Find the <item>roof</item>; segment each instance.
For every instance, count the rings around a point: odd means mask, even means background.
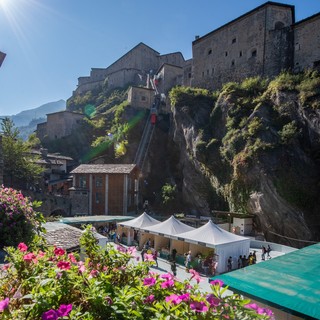
[[[73,174],[76,173],[76,174],[91,173],[96,173],[115,174],[128,174],[132,172],[132,170],[137,166],[134,164],[82,164],[70,172]]]
[[[193,41],[192,44],[194,44],[211,35],[219,30],[220,30],[242,19],[265,7],[270,5],[275,6],[290,8],[292,11],[292,21],[294,24],[295,20],[294,11],[294,7],[295,6],[286,4],[275,2],[269,1],[253,9],[233,20],[210,32],[203,36]]]
[[[320,12],[317,13],[304,19],[299,21],[294,24],[294,27],[299,26],[301,24],[311,22],[311,20],[318,18],[320,16]]]
[[[277,257],[273,259],[238,270],[214,277],[220,279],[228,286],[230,290],[238,292],[248,297],[287,311],[303,317],[308,316],[316,319],[320,319],[320,279],[319,275],[320,271],[320,243]]]
[[[134,218],[135,217],[129,216],[122,216],[102,215],[97,215],[95,216],[87,216],[71,217],[61,218],[60,221],[64,224],[83,224],[102,223],[124,221],[130,220]]]
[[[60,222],[48,222],[43,225],[47,232],[44,235],[49,245],[54,245],[69,251],[76,250],[80,249],[80,238],[83,234],[83,231],[79,229]],[[96,239],[103,238],[107,238],[96,232],[94,235]]]
[[[75,250],[80,248],[80,244],[79,240],[82,235],[82,231],[74,227],[70,226],[57,222],[48,222],[43,225],[47,232],[43,235],[49,245],[54,245],[62,248],[66,250]]]
[[[153,226],[148,227],[144,227],[143,230],[154,234],[172,236],[188,231],[193,230],[194,228],[183,223],[177,219],[173,216],[171,216],[171,217],[164,221],[160,223]]]
[[[178,239],[186,242],[190,242],[200,244],[204,244],[209,247],[214,247],[220,245],[231,243],[246,241],[250,241],[250,239],[234,234],[223,229],[219,227],[210,220],[206,224],[202,226],[191,231],[186,232],[178,235]]]
[[[128,227],[140,229],[146,227],[152,226],[156,224],[160,223],[160,221],[155,219],[150,216],[145,212],[139,216],[138,217],[128,221],[123,222],[119,222],[118,225],[126,227]]]

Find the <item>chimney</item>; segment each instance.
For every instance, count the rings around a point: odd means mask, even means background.
[[[197,40],[201,37],[198,35],[197,35],[195,36],[195,40]]]

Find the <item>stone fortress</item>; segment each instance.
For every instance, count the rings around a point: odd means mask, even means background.
[[[218,89],[224,83],[231,81],[238,81],[248,77],[259,76],[272,78],[284,70],[289,70],[297,72],[310,68],[320,68],[320,12],[298,22],[295,22],[295,6],[273,2],[267,2],[254,9],[201,37],[197,36],[192,45],[192,59],[186,61],[180,52],[161,55],[156,51],[144,44],[140,43],[108,67],[104,68],[93,68],[89,77],[79,77],[77,88],[72,95],[82,95],[88,91],[104,87],[108,90],[129,85],[137,88],[148,87],[149,97],[137,90],[140,95],[139,100],[144,106],[149,105],[151,89],[149,85],[149,78],[155,79],[160,93],[166,94],[174,85],[182,85],[207,88],[213,90]],[[131,93],[131,98],[137,102],[137,97]]]

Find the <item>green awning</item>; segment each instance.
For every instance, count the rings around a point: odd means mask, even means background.
[[[68,217],[62,218],[61,217],[60,222],[67,224],[85,224],[104,223],[117,222],[126,221],[130,220],[134,218],[133,216],[123,216],[103,215],[97,215],[95,216],[88,216]]]
[[[303,317],[311,317],[316,319],[320,319],[320,243],[302,249],[241,269],[221,275],[217,276],[211,279],[221,279],[232,291],[240,293],[248,297],[286,311],[290,313],[299,315]]]

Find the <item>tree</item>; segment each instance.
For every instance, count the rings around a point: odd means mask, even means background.
[[[16,186],[20,187],[22,184],[31,183],[35,183],[39,178],[43,170],[36,162],[37,158],[31,154],[30,144],[23,141],[19,136],[19,130],[14,125],[13,121],[8,118],[3,118],[1,125],[3,137],[2,141],[3,145],[4,176],[5,185],[11,187]]]
[[[162,186],[162,200],[164,204],[167,204],[172,203],[176,196],[176,185],[172,186],[171,184],[167,183],[166,184]]]

